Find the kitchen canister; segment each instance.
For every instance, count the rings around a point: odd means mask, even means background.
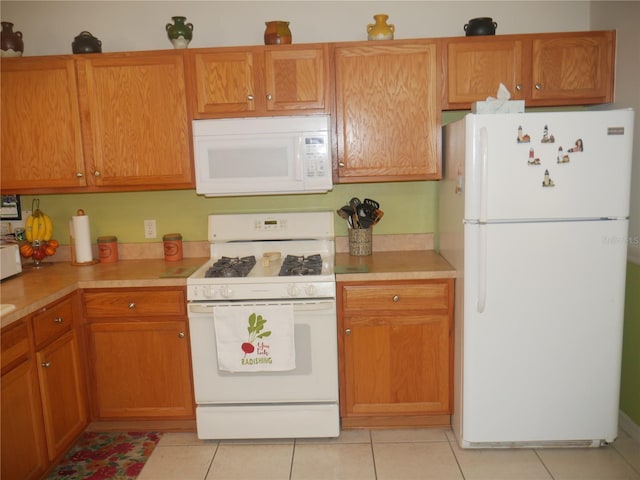
[[[349,254],[355,256],[367,256],[372,254],[372,228],[349,228]]]
[[[72,43],[72,53],[77,54],[102,53],[102,42],[97,38],[87,31],[82,31],[75,37]]]
[[[375,23],[367,25],[368,40],[392,40],[394,37],[395,26],[392,24],[387,24],[388,15],[384,14],[377,14],[373,16]]]
[[[117,262],[119,258],[118,251],[117,236],[102,236],[97,238],[97,242],[99,259],[100,263],[110,263]]]
[[[165,261],[177,261],[182,260],[183,256],[183,252],[182,237],[180,233],[172,233],[163,235],[164,249],[164,255]]]

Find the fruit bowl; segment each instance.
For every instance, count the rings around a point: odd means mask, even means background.
[[[43,241],[35,240],[31,243],[27,242],[22,243],[20,247],[20,253],[25,258],[32,258],[33,261],[32,268],[40,268],[44,265],[43,261],[46,257],[54,255],[59,244],[56,240],[52,239],[48,241]]]

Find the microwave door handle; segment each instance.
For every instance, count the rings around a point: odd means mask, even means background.
[[[299,182],[303,181],[303,171],[304,167],[303,162],[304,157],[303,154],[303,149],[304,139],[301,135],[295,143],[294,150],[294,170],[295,180]]]

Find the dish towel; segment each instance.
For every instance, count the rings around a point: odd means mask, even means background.
[[[295,350],[293,308],[293,304],[277,305],[225,306],[214,307],[213,311],[218,363],[218,369],[231,372],[284,371],[295,369]]]

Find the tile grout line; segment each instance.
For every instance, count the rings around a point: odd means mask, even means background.
[[[533,451],[536,456],[542,465],[549,475],[551,479],[551,480],[555,480],[555,477],[542,458],[539,453],[539,449],[534,448]]]

